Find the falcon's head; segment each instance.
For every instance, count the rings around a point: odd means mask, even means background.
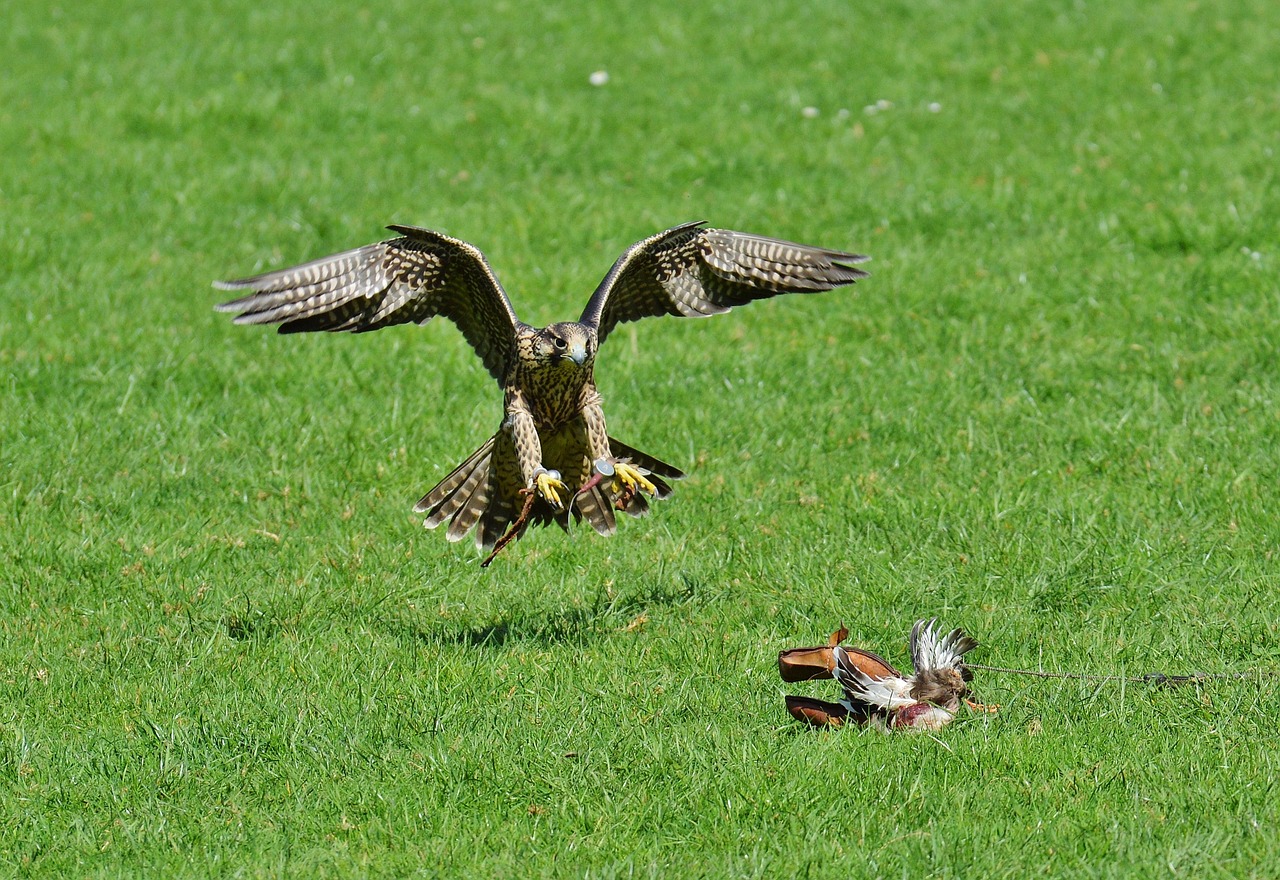
[[[594,335],[589,328],[577,322],[562,322],[550,325],[536,332],[532,341],[532,355],[539,366],[558,368],[579,368],[590,367],[593,363],[597,345]]]

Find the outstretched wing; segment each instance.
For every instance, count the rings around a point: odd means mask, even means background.
[[[910,636],[910,653],[916,674],[926,670],[951,668],[961,673],[968,680],[971,674],[963,662],[963,656],[978,646],[978,642],[958,628],[940,637],[936,627],[936,617],[928,621],[919,620],[914,624]]]
[[[214,283],[219,289],[253,291],[249,295],[217,306],[218,311],[239,313],[234,321],[239,324],[280,324],[279,332],[328,331],[365,332],[407,322],[423,323],[438,314],[454,321],[496,380],[502,382],[512,355],[518,321],[506,295],[481,252],[468,243],[432,231],[408,226],[389,226],[402,236],[296,266],[236,281]]]
[[[890,711],[914,704],[916,700],[910,695],[911,683],[902,677],[892,675],[881,678],[873,678],[865,673],[847,654],[844,648],[836,645],[832,650],[836,662],[832,673],[843,689],[846,701],[852,706],[859,703]]]
[[[622,254],[594,292],[579,321],[596,328],[600,343],[617,324],[650,316],[670,315],[696,317],[718,314],[751,301],[788,293],[817,293],[852,283],[868,274],[852,265],[866,261],[867,257],[732,231],[708,228],[700,221],[677,226],[632,245]]]

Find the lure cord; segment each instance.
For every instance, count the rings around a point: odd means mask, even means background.
[[[1028,670],[982,665],[965,662],[965,667],[979,671],[1022,675],[1050,679],[1063,679],[1108,682],[1118,681],[1153,684],[1179,684],[1215,680],[1245,680],[1261,677],[1272,677],[1280,675],[1280,670],[1259,670],[1252,672],[1230,673],[1197,673],[1173,675],[1162,673],[1151,673],[1141,676],[1132,676]]]

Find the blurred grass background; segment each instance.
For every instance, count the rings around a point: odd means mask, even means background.
[[[19,876],[889,875],[1267,876],[1278,856],[1272,679],[1169,690],[979,676],[979,692],[1004,710],[921,738],[800,730],[785,714],[778,682],[773,655],[847,624],[855,641],[900,661],[911,620],[937,614],[981,639],[978,663],[1125,673],[1276,669],[1277,201],[1280,12],[1264,2],[694,5],[385,3],[47,6],[18,0],[0,42],[0,615],[0,863]],[[283,338],[215,316],[209,284],[366,243],[391,221],[439,228],[482,247],[527,322],[572,319],[610,263],[632,240],[692,219],[872,255],[873,277],[848,293],[765,302],[712,321],[650,321],[615,333],[597,371],[614,435],[690,471],[672,499],[613,537],[532,533],[484,573],[469,548],[422,531],[409,505],[498,425],[501,396],[456,331],[444,322],[356,337]]]

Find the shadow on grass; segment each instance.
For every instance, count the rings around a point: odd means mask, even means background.
[[[457,646],[476,648],[494,648],[521,643],[548,647],[564,645],[583,646],[621,630],[641,615],[656,609],[686,606],[698,602],[701,583],[682,575],[678,584],[610,597],[602,590],[590,606],[518,611],[491,623],[468,626],[459,622],[441,621],[425,625],[414,619],[385,620],[386,629],[401,637],[407,637],[434,647]]]

